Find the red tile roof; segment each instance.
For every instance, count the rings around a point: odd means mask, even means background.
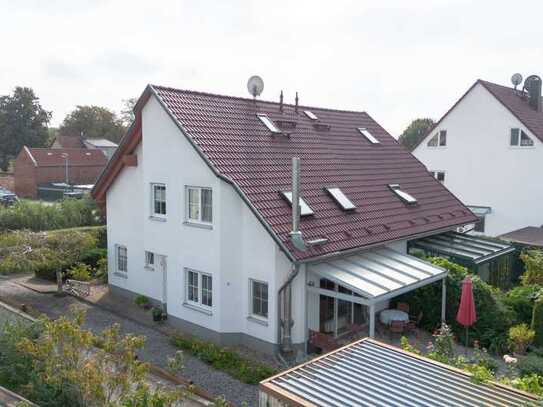
[[[68,162],[69,166],[105,166],[107,163],[107,158],[101,150],[70,148],[56,148],[52,149],[42,148],[28,148],[29,151],[35,163],[38,167],[53,166],[61,166],[65,165],[65,159],[64,154],[68,154]]]
[[[524,245],[538,247],[543,248],[543,227],[538,227],[531,226],[523,228],[498,236],[502,239],[513,242],[519,243]]]
[[[407,151],[366,113],[301,106],[297,114],[292,105],[285,105],[282,113],[277,103],[151,86],[147,90],[154,93],[216,173],[236,186],[255,209],[264,224],[294,259],[301,260],[432,232],[476,221],[475,217],[444,186],[429,175],[424,166]],[[291,206],[280,196],[280,190],[291,190],[291,159],[294,155],[301,158],[301,194],[316,214],[302,218],[300,226],[306,240],[326,238],[329,242],[304,252],[296,251],[290,243],[291,217]],[[264,113],[277,123],[295,122],[295,128],[287,130],[289,136],[273,134],[257,119],[256,113]],[[357,207],[354,211],[344,212],[323,188],[328,186],[338,186]],[[419,201],[417,205],[407,206],[388,188],[388,184],[398,184]],[[108,169],[98,181],[93,194],[103,199],[107,187]],[[313,121],[304,114],[303,110],[310,110],[317,115],[319,123],[331,126],[329,130],[316,130]],[[358,127],[366,127],[381,143],[373,145],[357,131]],[[130,142],[123,140],[117,154],[112,160],[119,160],[124,146]],[[110,161],[110,171],[116,175],[115,164]],[[138,137],[138,125],[131,137]],[[144,92],[140,109],[147,97]]]

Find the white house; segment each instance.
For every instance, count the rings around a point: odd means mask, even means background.
[[[189,332],[223,344],[239,343],[271,353],[281,344],[285,350],[304,347],[312,330],[337,336],[355,326],[367,326],[369,335],[374,335],[376,311],[387,307],[389,298],[444,278],[447,271],[407,255],[407,240],[443,233],[476,220],[475,216],[366,113],[306,107],[148,85],[135,108],[136,120],[94,187],[93,196],[107,208],[109,259],[109,282],[112,289],[127,295],[143,294],[166,307],[169,321]],[[300,198],[300,213],[291,210],[291,202]],[[301,175],[295,170],[301,164]]]
[[[478,80],[470,88],[437,123],[415,149],[413,153],[446,187],[479,216],[481,221],[475,227],[475,231],[492,236],[496,236],[529,226],[541,226],[543,222],[542,204],[543,200],[543,184],[540,177],[543,172],[543,114],[541,110],[541,79],[532,75],[527,83],[533,83],[532,92]]]

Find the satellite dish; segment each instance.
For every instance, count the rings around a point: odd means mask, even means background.
[[[515,90],[520,83],[521,83],[523,78],[521,74],[520,73],[516,73],[512,75],[511,80],[511,81],[515,88]]]
[[[248,90],[251,95],[255,98],[261,94],[264,88],[264,84],[263,80],[260,76],[254,75],[249,78],[247,85]]]

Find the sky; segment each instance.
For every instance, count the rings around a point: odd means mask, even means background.
[[[138,97],[149,83],[237,96],[248,96],[246,84],[250,75],[259,74],[266,84],[261,99],[278,100],[280,90],[284,91],[286,102],[293,103],[296,90],[303,105],[366,111],[396,138],[412,120],[419,117],[439,118],[478,77],[509,86],[512,73],[543,75],[543,1],[390,0],[264,1],[248,0],[208,1],[40,0],[0,0],[0,95],[9,94],[15,86],[33,87],[43,107],[53,112],[52,126],[57,126],[76,105],[100,105],[120,112],[124,98]]]

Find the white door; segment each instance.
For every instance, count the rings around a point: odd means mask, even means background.
[[[158,270],[162,275],[162,301],[164,308],[165,309],[166,309],[167,303],[167,257],[163,255],[157,255]]]

